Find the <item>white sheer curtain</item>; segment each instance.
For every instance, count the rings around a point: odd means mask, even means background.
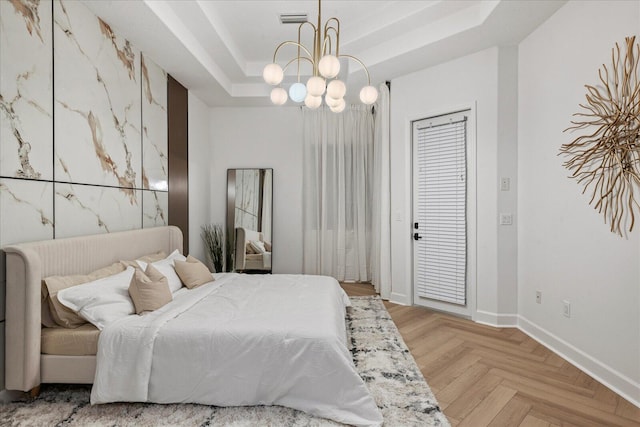
[[[342,281],[371,281],[371,261],[372,235],[371,231],[374,172],[374,118],[369,106],[352,106],[340,114],[335,114],[325,108],[314,110],[304,109],[304,176],[303,180],[304,224],[303,268],[305,273],[328,275]]]
[[[391,291],[391,280],[390,217],[391,213],[390,206],[390,105],[390,94],[388,86],[384,83],[379,86],[379,97],[376,106],[374,140],[372,220],[371,280],[377,292],[385,299],[389,299]]]

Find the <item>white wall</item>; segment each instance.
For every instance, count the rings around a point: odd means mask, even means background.
[[[210,203],[212,196],[211,156],[212,156],[210,129],[209,123],[210,117],[210,108],[189,91],[188,96],[188,131],[189,139],[188,154],[189,170],[188,174],[189,208],[189,253],[204,262],[209,262],[205,250],[201,235],[201,227],[211,222]]]
[[[479,320],[496,324],[505,323],[500,315],[508,315],[510,324],[515,320],[516,298],[515,267],[509,275],[514,279],[499,282],[498,265],[498,201],[503,196],[498,190],[498,172],[500,165],[510,161],[515,164],[515,150],[509,151],[505,159],[500,158],[499,143],[515,145],[515,129],[498,133],[499,119],[508,120],[499,114],[512,114],[511,122],[515,122],[515,100],[506,95],[499,96],[498,75],[509,75],[512,80],[516,78],[515,54],[513,49],[503,52],[496,47],[452,61],[395,79],[391,86],[391,133],[392,287],[391,300],[405,304],[412,304],[412,248],[411,231],[412,217],[411,192],[412,186],[410,121],[471,106],[475,111],[475,127],[469,131],[475,135],[475,179],[471,170],[468,181],[470,186],[475,185],[477,211],[475,224],[476,234],[472,236],[477,242],[477,270],[475,276],[477,292],[471,292],[469,309],[464,313]],[[503,244],[515,243],[515,231],[500,237]],[[500,205],[515,214],[515,198]],[[510,108],[499,108],[502,102],[514,104]],[[512,266],[516,264],[514,255]]]
[[[508,213],[513,215],[513,226],[497,226],[497,291],[496,316],[493,320],[491,314],[486,320],[493,324],[500,325],[515,325],[517,321],[517,261],[518,257],[517,240],[518,215],[517,206],[517,123],[518,117],[517,113],[518,63],[518,47],[501,47],[499,51],[498,64],[498,121],[497,140],[498,168],[497,173],[498,185],[497,202],[498,216],[502,213]],[[510,183],[509,190],[501,190],[500,183],[501,178],[508,178]]]
[[[518,209],[520,213],[518,253],[519,313],[521,327],[636,403],[640,402],[640,231],[636,228],[627,240],[610,233],[601,216],[588,204],[589,196],[581,194],[582,189],[562,166],[563,158],[557,156],[560,145],[569,142],[581,133],[562,133],[585,98],[585,84],[597,84],[599,66],[611,62],[611,50],[616,42],[623,44],[625,35],[640,35],[640,2],[569,2],[519,45],[519,116]],[[571,318],[562,317],[562,300],[571,301]],[[535,290],[543,291],[542,304],[535,304]]]
[[[211,217],[213,222],[225,224],[226,208],[226,176],[228,168],[273,168],[273,273],[302,273],[302,267],[302,119],[301,110],[296,107],[255,107],[253,108],[212,108],[210,115],[210,131],[212,147],[211,167]]]

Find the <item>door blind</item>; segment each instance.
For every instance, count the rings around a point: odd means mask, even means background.
[[[431,299],[462,305],[466,305],[466,249],[467,245],[466,230],[466,155],[467,117],[459,114],[414,122],[414,136],[417,173],[416,210],[417,218],[415,218],[417,235],[416,248],[416,284],[419,296]]]

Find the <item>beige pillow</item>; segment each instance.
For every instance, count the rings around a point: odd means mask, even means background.
[[[166,254],[163,250],[153,254],[151,254],[140,257],[135,260],[121,260],[120,262],[126,267],[131,266],[139,270],[140,266],[136,261],[142,261],[148,264],[164,259],[168,256]]]
[[[73,311],[60,303],[57,297],[58,292],[64,289],[93,281],[119,273],[125,270],[125,266],[119,262],[95,271],[86,275],[56,276],[52,276],[44,279],[42,292],[43,298],[47,301],[52,319],[58,325],[67,328],[75,328],[88,322]]]
[[[247,242],[246,244],[246,248],[245,253],[248,254],[256,254],[257,252],[255,251],[250,243],[251,242]]]
[[[158,309],[172,301],[172,294],[169,287],[168,279],[149,263],[145,272],[140,269],[136,269],[129,286],[128,292],[134,304],[137,314],[140,314]]]
[[[190,289],[212,281],[214,280],[208,268],[201,262],[197,259],[189,255],[185,261],[174,260],[174,265],[176,272],[185,286]]]
[[[45,292],[48,295],[44,281],[42,281],[41,289],[42,287],[41,296],[41,324],[44,326],[49,328],[58,326],[51,314],[51,309],[50,311],[48,300],[45,296]]]
[[[272,251],[272,247],[271,243],[265,241],[264,244],[265,248],[267,252],[271,252]]]

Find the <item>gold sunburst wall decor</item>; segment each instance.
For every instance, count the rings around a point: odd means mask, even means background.
[[[638,67],[640,48],[634,36],[625,38],[626,53],[622,54],[618,43],[612,50],[612,63],[610,68],[603,64],[599,72],[599,82],[595,86],[587,85],[586,102],[580,105],[581,111],[573,115],[572,125],[564,131],[582,131],[583,135],[577,137],[572,142],[561,145],[560,154],[570,157],[563,164],[583,187],[583,194],[589,189],[592,193],[589,203],[602,214],[611,231],[621,236],[633,230],[636,215],[640,214],[640,206],[637,198],[640,191],[640,89]]]

